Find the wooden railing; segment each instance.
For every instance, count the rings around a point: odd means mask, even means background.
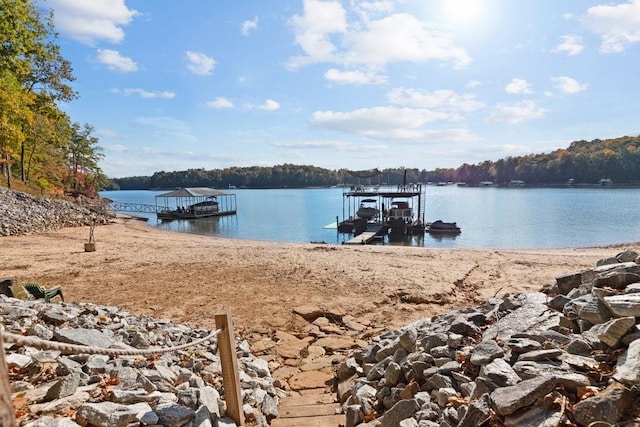
[[[237,425],[244,426],[245,422],[243,410],[237,358],[235,348],[235,342],[232,317],[228,311],[215,315],[215,321],[218,332],[217,343],[222,371],[225,401],[227,405],[227,416],[234,420]],[[5,360],[3,341],[3,329],[0,325],[0,427],[11,427],[16,425],[14,410],[11,397],[11,391],[8,370]]]

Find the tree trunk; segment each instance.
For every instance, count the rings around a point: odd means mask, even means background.
[[[7,152],[6,157],[6,161],[5,166],[6,164],[7,182],[7,188],[11,189],[11,166],[9,154]]]
[[[26,143],[22,142],[21,147],[21,156],[20,154],[21,162],[20,166],[21,170],[21,178],[22,182],[26,182],[25,171],[25,166],[24,168],[25,162],[25,144]]]

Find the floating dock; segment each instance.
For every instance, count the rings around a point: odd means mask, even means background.
[[[344,242],[343,244],[348,245],[362,245],[371,243],[374,239],[378,238],[382,238],[387,232],[387,227],[380,225],[371,225],[362,233],[357,235],[349,240]]]

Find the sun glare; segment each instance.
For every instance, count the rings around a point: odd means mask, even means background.
[[[445,0],[441,2],[442,12],[442,17],[448,25],[455,26],[467,26],[479,24],[483,21],[483,16],[487,5],[485,1],[481,0]]]

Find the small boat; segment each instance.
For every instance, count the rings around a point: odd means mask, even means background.
[[[410,205],[408,201],[397,201],[393,200],[391,206],[387,214],[387,217],[389,220],[399,218],[410,224],[413,220],[413,210]]]
[[[438,220],[427,224],[427,232],[435,234],[457,234],[461,233],[461,228],[457,226],[456,222],[445,222]]]
[[[357,210],[356,214],[359,218],[368,219],[377,216],[380,212],[376,205],[377,201],[376,199],[363,199],[358,210]]]

